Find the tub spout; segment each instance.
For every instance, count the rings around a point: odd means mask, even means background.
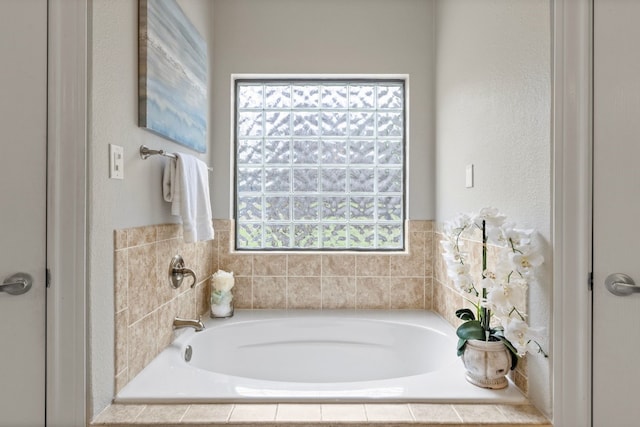
[[[197,333],[205,329],[204,325],[200,318],[196,320],[190,319],[186,319],[175,317],[173,324],[173,329],[179,329],[188,327],[192,327]]]

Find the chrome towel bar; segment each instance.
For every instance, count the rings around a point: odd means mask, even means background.
[[[170,158],[177,159],[176,154],[167,152],[164,150],[156,150],[148,148],[146,145],[141,145],[139,150],[141,159],[145,160],[149,157],[155,155],[159,155]],[[208,166],[208,170],[210,171],[214,170]]]

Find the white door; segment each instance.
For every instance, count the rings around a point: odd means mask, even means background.
[[[34,279],[30,290],[23,294],[13,295],[5,291],[19,291],[23,283],[20,276],[6,282],[18,285],[4,287],[0,295],[0,426],[43,426],[45,418],[45,318],[46,288],[45,284],[46,224],[46,111],[47,4],[46,0],[0,0],[0,7],[0,172],[0,286],[16,273],[26,273]]]
[[[593,359],[593,425],[597,427],[640,426],[640,294],[632,291],[640,289],[640,0],[595,0],[594,9],[594,204]],[[626,274],[638,284],[637,288],[625,285],[626,277],[611,275],[616,273]],[[608,276],[615,293],[631,293],[625,296],[614,295],[604,286]]]

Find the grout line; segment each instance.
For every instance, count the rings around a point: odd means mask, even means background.
[[[458,411],[456,407],[456,405],[451,405],[452,409],[453,407],[454,412],[458,417],[461,423],[464,423],[465,421]]]
[[[411,405],[407,403],[406,405],[411,416],[413,422],[417,422],[417,419],[415,415],[412,410]]]
[[[188,405],[184,412],[180,418],[178,422],[182,424],[185,417],[192,405]]]
[[[230,412],[229,413],[227,420],[227,422],[231,422],[230,421],[236,409],[237,405],[238,404],[233,404]]]
[[[225,423],[229,423],[230,421],[231,415],[235,409],[236,405],[235,404],[231,404],[231,408],[228,413],[226,418]]]
[[[324,307],[324,289],[322,277],[321,272],[320,274],[319,280],[320,284],[320,310],[326,309]]]
[[[511,422],[512,421],[508,415],[503,412],[499,405],[498,405],[493,406],[497,409],[498,413],[502,414],[507,420],[509,422]]]
[[[287,255],[284,255],[285,261],[285,276],[288,277],[289,277],[289,254],[285,254]]]
[[[134,417],[134,421],[136,421],[145,410],[146,409],[148,405],[142,405],[142,407],[139,413]]]
[[[255,309],[254,306],[254,282],[253,275],[249,277],[250,283],[250,308],[251,310]]]
[[[274,420],[277,421],[278,419],[278,415],[280,411],[280,407],[281,405],[282,404],[278,403],[276,405],[276,410],[274,416]]]
[[[182,423],[182,420],[185,416],[189,409],[191,405],[189,404],[184,410],[182,416],[181,414],[179,423]]]
[[[456,405],[455,404],[451,404],[450,407],[451,407],[458,418],[460,423],[463,423],[464,421],[461,416],[456,409]]]
[[[288,311],[289,307],[289,283],[288,276],[286,276],[284,277],[285,287],[285,307]]]

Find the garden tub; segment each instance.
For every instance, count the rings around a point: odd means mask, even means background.
[[[456,354],[456,339],[454,329],[439,316],[429,311],[236,310],[234,317],[227,319],[206,319],[204,331],[196,332],[192,329],[177,331],[177,338],[117,394],[115,401],[119,403],[162,403],[249,402],[380,402],[523,403],[527,400],[513,384],[503,390],[488,390],[471,385],[465,379],[464,367]]]

